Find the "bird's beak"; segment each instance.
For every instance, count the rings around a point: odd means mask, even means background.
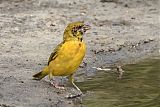
[[[90,27],[92,26],[84,24],[82,28],[80,29],[83,34],[88,30],[92,28]]]
[[[91,29],[91,26],[90,25],[86,25],[86,23],[83,27],[83,30],[86,31]]]

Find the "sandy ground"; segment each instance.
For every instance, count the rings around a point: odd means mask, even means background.
[[[77,73],[76,80],[81,81],[85,80],[84,77],[89,76],[95,73],[93,66],[100,67],[107,67],[112,65],[130,63],[158,53],[159,44],[160,26],[158,0],[124,0],[100,0],[37,0],[1,0],[0,3],[0,107],[66,107],[71,107],[75,105],[80,106],[81,98],[70,100],[64,97],[75,90],[67,85],[68,87],[66,91],[60,91],[52,87],[47,81],[48,77],[41,81],[32,80],[32,75],[42,69],[46,65],[49,56],[55,46],[62,41],[62,36],[65,26],[70,22],[81,20],[83,20],[91,25],[92,29],[88,32],[86,34],[84,38],[88,46],[87,54],[83,63]]]

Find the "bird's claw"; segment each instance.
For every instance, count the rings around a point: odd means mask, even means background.
[[[51,82],[51,85],[58,89],[63,90],[65,90],[65,87],[62,85],[61,85],[54,83]]]
[[[83,93],[81,93],[74,95],[70,94],[65,97],[68,99],[73,99],[79,97],[83,95]]]

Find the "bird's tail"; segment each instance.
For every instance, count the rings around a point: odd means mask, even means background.
[[[48,66],[46,66],[41,72],[37,73],[34,75],[33,76],[34,78],[33,79],[37,80],[41,80],[43,78],[47,75],[49,74]]]

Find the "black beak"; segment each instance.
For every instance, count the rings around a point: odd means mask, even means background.
[[[91,26],[89,25],[85,25],[81,28],[86,32],[86,31],[91,29]]]
[[[83,34],[88,30],[91,29],[91,26],[87,25],[84,24],[81,29],[80,29]]]

